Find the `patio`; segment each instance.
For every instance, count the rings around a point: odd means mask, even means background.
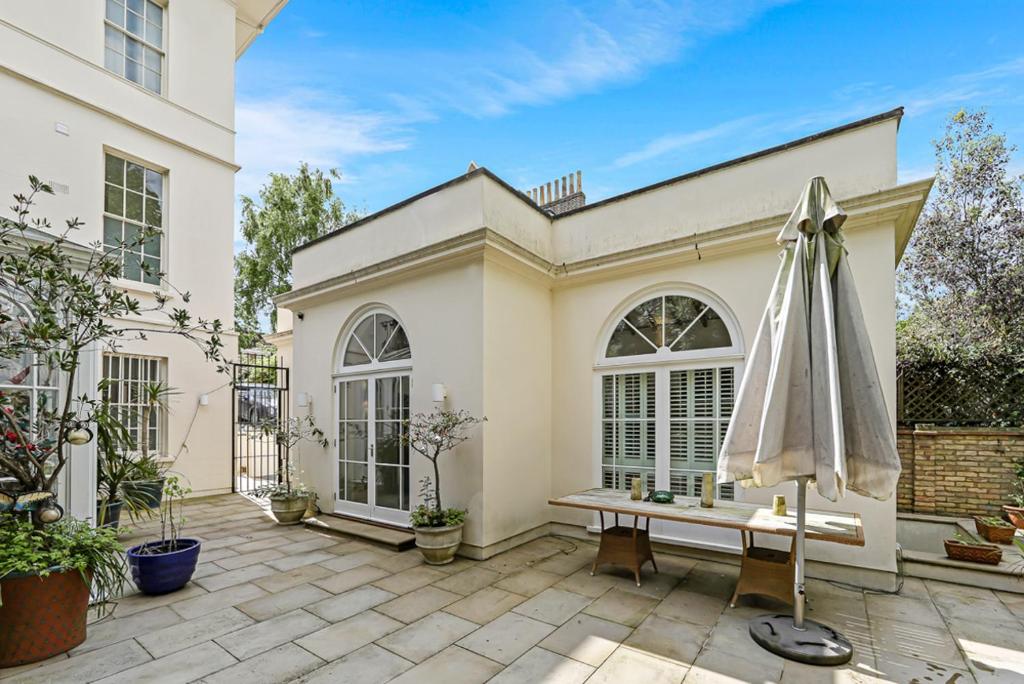
[[[747,620],[774,607],[746,602],[732,610],[727,605],[739,569],[733,566],[660,553],[660,575],[645,571],[643,587],[637,588],[627,573],[588,575],[597,545],[563,537],[544,537],[482,562],[459,559],[447,567],[426,567],[415,549],[402,553],[298,527],[277,527],[256,504],[235,495],[196,500],[187,505],[188,534],[205,540],[194,582],[179,592],[159,597],[125,596],[110,616],[91,625],[88,640],[68,656],[0,672],[3,682],[360,682],[569,682],[653,684],[687,682],[1024,682],[1024,596],[908,578],[899,596],[849,590],[816,580],[808,581],[810,616],[842,630],[857,648],[850,665],[830,670],[785,661],[758,648],[747,636]],[[133,531],[125,541],[146,537],[145,528]]]

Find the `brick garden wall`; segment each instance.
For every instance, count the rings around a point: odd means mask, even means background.
[[[900,428],[897,433],[897,444],[903,468],[897,490],[898,511],[964,517],[980,514],[999,514],[1002,505],[1009,502],[1009,495],[1014,476],[1014,461],[1024,459],[1024,429],[945,427],[920,424],[912,428]]]

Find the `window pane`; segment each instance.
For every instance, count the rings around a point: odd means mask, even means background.
[[[116,52],[108,48],[104,51],[104,65],[106,69],[118,75],[121,75],[121,69],[123,65],[123,56]]]
[[[107,154],[105,158],[105,181],[118,185],[123,185],[124,177],[124,161],[117,157]]]
[[[126,184],[128,189],[141,193],[143,189],[144,170],[142,166],[136,163],[127,162]]]
[[[120,26],[124,26],[124,8],[122,0],[106,0],[106,19]]]
[[[141,232],[138,225],[130,223],[124,223],[124,240],[128,249],[138,252],[140,249]]]
[[[146,168],[145,185],[145,193],[149,196],[158,198],[162,198],[163,182],[163,178],[161,174],[155,171]]]
[[[367,467],[365,464],[349,463],[346,466],[346,487],[345,498],[349,501],[359,503],[367,503]]]
[[[411,358],[411,351],[408,339],[402,327],[398,326],[383,352],[379,360],[383,361],[387,361]]]
[[[141,63],[143,59],[143,47],[141,43],[131,38],[125,38],[125,53],[128,58]]]
[[[144,22],[141,16],[129,10],[126,17],[126,27],[129,32],[141,38],[144,34]]]
[[[145,15],[147,20],[159,26],[162,26],[163,13],[163,9],[155,3],[150,1],[146,3]]]
[[[717,313],[709,309],[695,325],[687,331],[673,348],[674,351],[699,349],[708,349],[731,346],[731,338],[725,324]]]
[[[369,363],[370,359],[356,338],[353,334],[350,339],[344,355],[343,364],[346,366],[359,365]]]
[[[143,84],[146,89],[159,94],[161,91],[161,79],[160,74],[149,69],[144,69],[144,80]]]
[[[374,348],[374,316],[369,316],[359,323],[356,327],[353,334],[358,337],[364,348],[367,353],[372,353]]]
[[[159,72],[161,67],[161,55],[155,50],[146,46],[144,49],[144,63],[145,67],[154,71]]]
[[[387,508],[400,509],[399,490],[400,473],[404,468],[392,466],[380,466],[376,468],[376,488],[375,505]]]
[[[142,259],[146,267],[146,271],[143,277],[144,282],[149,284],[158,285],[160,282],[160,261],[156,258],[147,256]]]
[[[402,462],[401,454],[404,449],[400,437],[400,431],[401,423],[397,421],[382,421],[376,423],[376,448],[375,455],[377,463],[392,464],[398,464]]]
[[[124,34],[116,29],[106,25],[105,30],[105,46],[110,49],[118,53],[123,54],[124,52],[124,43],[125,39]]]
[[[125,65],[125,72],[124,74],[125,78],[137,83],[141,83],[142,77],[142,66],[131,60],[126,60]]]
[[[129,253],[125,255],[123,277],[130,280],[140,281],[142,277],[140,259],[140,257],[133,253]]]
[[[162,47],[162,28],[148,20],[145,25],[145,37],[146,41],[158,47]]]
[[[143,221],[143,197],[141,194],[128,190],[125,196],[125,216],[130,219],[139,222]]]
[[[683,296],[666,296],[665,301],[666,333],[666,345],[672,345],[683,331],[697,318],[706,307],[704,303],[692,298]]]
[[[105,188],[105,201],[104,206],[106,212],[120,216],[123,216],[124,193],[122,189],[106,183]]]
[[[161,252],[161,246],[162,240],[160,235],[154,235],[156,236],[151,236],[146,239],[144,245],[144,253],[148,256],[160,258]]]
[[[145,223],[152,226],[161,227],[162,223],[162,215],[160,203],[158,200],[148,197],[145,199]]]
[[[145,0],[127,0],[127,7],[131,10],[141,15],[144,13],[145,4]]]
[[[389,341],[393,333],[400,327],[397,321],[392,317],[382,314],[375,314],[373,318],[375,326],[374,337],[374,357],[380,360],[385,346]]]
[[[645,337],[657,348],[664,344],[662,337],[663,322],[662,298],[658,297],[641,304],[626,315],[626,319]]]
[[[367,394],[368,388],[368,383],[364,380],[359,381],[354,381],[345,383],[345,398],[346,412],[345,417],[350,420],[365,420],[368,416],[368,407],[367,409],[368,398]]]
[[[610,339],[606,352],[607,357],[619,357],[654,353],[656,350],[649,341],[638,333],[623,320],[617,326]]]
[[[118,220],[108,217],[104,217],[104,244],[112,247],[116,247],[120,245],[122,234],[122,222]]]

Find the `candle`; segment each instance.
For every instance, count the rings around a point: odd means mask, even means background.
[[[774,495],[773,500],[773,513],[777,516],[787,516],[787,511],[786,500],[784,495]]]
[[[633,477],[631,483],[631,500],[640,500],[642,497],[641,481],[639,477]]]
[[[713,507],[714,489],[714,474],[710,472],[704,472],[702,478],[701,501],[700,503],[702,507],[708,508]]]

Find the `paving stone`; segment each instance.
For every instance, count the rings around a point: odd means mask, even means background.
[[[619,589],[611,589],[584,609],[586,613],[594,616],[635,627],[658,605],[658,600],[650,597],[623,591]]]
[[[481,590],[444,608],[445,611],[478,624],[485,624],[505,613],[526,600],[523,596],[492,587]]]
[[[191,682],[235,664],[237,662],[231,655],[211,641],[206,641],[189,648],[131,668],[109,677],[99,680],[103,684],[140,684],[146,682],[158,682],[162,684],[173,684]]]
[[[331,554],[329,559],[320,562],[321,566],[335,572],[340,572],[354,568],[362,565],[380,563],[384,560],[382,556],[373,551],[367,550],[363,550],[338,556]]]
[[[267,549],[278,548],[288,543],[287,538],[280,536],[271,536],[266,538],[248,542],[232,547],[234,551],[240,554],[244,554]]]
[[[968,670],[955,668],[945,664],[932,661],[920,660],[903,655],[879,651],[875,670],[881,675],[882,680],[896,682],[913,682],[917,684],[925,684],[931,682],[965,684],[972,681],[972,676]],[[786,669],[790,668],[787,662]]]
[[[564,623],[581,610],[588,606],[594,599],[557,588],[549,588],[515,607],[514,612],[557,626]]]
[[[932,598],[937,609],[945,618],[947,622],[955,622],[961,620],[999,624],[1013,623],[1017,619],[1013,612],[992,592],[988,590],[981,590],[975,595],[966,595],[962,593],[947,592],[943,594],[933,593]]]
[[[332,571],[319,565],[307,565],[286,572],[276,573],[254,581],[253,583],[270,592],[278,592],[302,584],[314,581],[331,575]]]
[[[411,623],[458,600],[460,595],[445,591],[432,586],[426,586],[392,600],[377,607],[380,612],[405,623]]]
[[[466,596],[486,587],[501,579],[501,575],[494,571],[478,567],[472,567],[457,573],[448,575],[441,573],[442,578],[433,584],[438,588]]]
[[[502,666],[489,659],[456,646],[451,646],[392,680],[390,684],[424,684],[437,682],[447,684],[480,684],[490,679],[501,670]]]
[[[613,573],[618,579],[614,587],[622,591],[646,595],[660,600],[669,594],[682,581],[682,576],[669,573],[664,571],[655,573],[652,569],[645,569],[641,572],[641,586],[636,586],[635,576],[627,570]]]
[[[147,662],[153,658],[135,641],[114,644],[71,658],[64,658],[42,664],[34,669],[24,670],[8,678],[6,673],[1,677],[6,684],[56,684],[64,682],[79,682],[94,681]],[[1,674],[9,670],[0,670]]]
[[[287,643],[231,666],[203,679],[203,684],[254,684],[260,682],[290,682],[307,673],[323,665],[324,661],[295,644]]]
[[[534,684],[539,681],[548,684],[582,684],[594,671],[593,667],[540,648],[535,647],[522,656],[491,680],[490,684]]]
[[[318,669],[299,680],[303,684],[334,684],[351,682],[355,684],[382,684],[412,667],[412,663],[374,644],[369,644],[333,662]]]
[[[295,643],[325,660],[330,661],[341,657],[403,627],[402,623],[372,610],[368,610],[299,639]]]
[[[225,571],[224,568],[213,562],[207,562],[203,563],[198,563],[192,576],[192,580],[197,580],[212,575],[221,573]]]
[[[424,559],[418,549],[414,549],[397,553],[387,553],[383,550],[379,549],[370,549],[380,557],[374,563],[391,572],[400,572],[424,564]],[[446,574],[451,574],[449,567],[453,564],[449,564],[441,566],[431,566]]]
[[[616,585],[618,579],[614,576],[599,573],[591,577],[589,569],[584,568],[568,576],[554,586],[558,588],[594,598],[599,597]]]
[[[388,650],[410,661],[419,663],[454,643],[477,629],[477,624],[441,611],[431,614],[381,639],[378,643]]]
[[[194,581],[208,591],[212,592],[231,586],[248,582],[274,574],[276,570],[264,564],[255,564],[250,566],[213,575],[196,580]]]
[[[582,544],[577,550],[567,554],[557,554],[535,564],[533,569],[545,572],[550,572],[564,577],[572,574],[581,568],[590,566],[597,554],[597,548],[588,544]]]
[[[598,668],[633,631],[630,627],[581,613],[575,616],[539,643],[540,647]]]
[[[684,665],[635,650],[625,646],[621,646],[594,672],[587,684],[623,684],[627,682],[635,682],[645,684],[680,684],[689,669]],[[718,680],[721,684],[731,680]]]
[[[1024,632],[1019,623],[1001,625],[961,620],[949,624],[954,639],[966,655],[968,665],[979,681],[1024,681]],[[963,666],[948,659],[936,659],[959,668]],[[901,655],[910,655],[902,651]]]
[[[151,610],[137,613],[121,618],[111,618],[88,625],[86,641],[71,651],[70,655],[74,656],[142,635],[181,622],[182,618],[168,607],[158,607]]]
[[[931,626],[937,628],[944,628],[945,622],[935,606],[931,601],[906,597],[880,594],[869,594],[864,598],[870,620],[878,619],[895,620],[916,624]]]
[[[310,565],[337,558],[334,554],[323,551],[316,550],[307,552],[289,555],[275,560],[267,561],[267,565],[279,571],[288,571],[306,565]]]
[[[761,682],[776,682],[781,676],[785,661],[779,657],[776,664],[769,665],[759,662],[755,663],[742,657],[736,652],[708,649],[704,649],[690,668],[683,680],[685,684],[720,684],[724,681]],[[831,681],[831,673],[823,672],[824,681]],[[752,642],[747,648],[758,648]]]
[[[704,595],[717,597],[726,600],[732,597],[739,575],[739,566],[705,561],[698,561],[680,582],[679,588]]]
[[[396,595],[373,586],[366,585],[342,594],[331,596],[308,606],[308,611],[332,623],[340,621],[393,599]]]
[[[420,565],[389,576],[374,582],[375,586],[397,595],[401,595],[448,577],[445,573],[441,572],[426,565]]]
[[[330,597],[330,593],[318,587],[308,584],[303,584],[298,586],[241,603],[235,606],[240,610],[256,620],[266,620]]]
[[[137,639],[147,651],[156,658],[191,647],[201,642],[215,638],[253,624],[252,619],[233,608],[227,608],[216,612],[153,632]]]
[[[243,660],[326,627],[329,623],[301,609],[290,612],[267,620],[214,639],[218,644],[238,659]]]
[[[201,547],[201,551],[199,557],[199,562],[202,563],[211,562],[240,555],[239,552],[228,547],[224,547],[208,550],[204,547]]]
[[[654,615],[649,615],[624,642],[625,645],[640,651],[688,665],[692,664],[701,650],[710,632],[710,628],[692,623],[680,622]]]
[[[525,596],[532,597],[563,579],[563,576],[552,572],[547,572],[533,568],[529,568],[494,582],[495,587]]]
[[[524,616],[513,613],[506,613],[459,641],[457,645],[503,664],[509,664],[554,631],[554,627],[549,624]]]
[[[251,541],[249,537],[237,535],[232,535],[204,541],[201,548],[201,553],[216,550],[221,548],[233,546]]]
[[[216,560],[215,564],[227,570],[233,570],[245,567],[266,561],[282,558],[285,554],[276,549],[264,549],[249,553],[236,555]]]
[[[718,597],[706,596],[686,590],[677,589],[672,592],[655,607],[654,613],[660,616],[701,625],[713,626],[718,620],[727,606],[727,601]]]
[[[226,588],[172,604],[171,608],[185,619],[193,619],[199,617],[261,597],[267,596],[268,592],[253,584],[246,583],[232,586]]]
[[[312,583],[334,594],[342,593],[363,585],[388,576],[390,572],[372,565],[363,565],[324,577]]]
[[[945,628],[938,628],[923,624],[915,624],[890,620],[870,618],[870,629],[874,643],[886,651],[923,660],[928,660],[960,668],[966,667],[953,638]]]
[[[115,616],[120,618],[135,613],[170,604],[208,593],[205,589],[193,583],[190,583],[178,591],[157,596],[149,596],[138,593],[133,593],[117,600],[114,612]]]
[[[337,540],[333,537],[324,537],[307,531],[300,540],[291,541],[280,546],[277,548],[285,555],[292,555],[312,551],[321,550],[329,552],[328,548],[337,545]]]
[[[704,651],[711,650],[721,653],[730,654],[737,658],[741,658],[762,667],[767,671],[782,671],[783,659],[767,650],[757,647],[752,641],[749,635],[749,623],[751,615],[740,615],[731,612],[723,615],[713,627],[710,635],[705,643]]]

